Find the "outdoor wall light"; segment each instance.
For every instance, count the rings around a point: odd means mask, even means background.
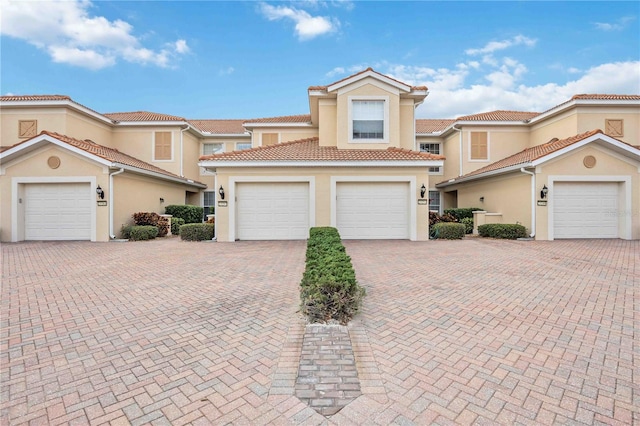
[[[102,189],[99,184],[96,189],[96,193],[99,199],[104,199],[105,195],[103,189]]]
[[[219,194],[222,200],[226,199],[225,198],[225,192],[222,186],[223,185],[221,185],[218,192],[219,192]]]
[[[546,186],[547,185],[544,185],[540,193],[540,197],[543,199],[545,199],[547,196],[549,190],[548,189]]]
[[[424,184],[422,184],[420,191],[420,198],[424,198],[426,192],[426,188]]]
[[[480,202],[484,202],[485,197],[483,196],[482,195],[479,199]]]
[[[164,203],[165,199],[164,201],[164,198],[160,197],[159,199],[160,203]]]

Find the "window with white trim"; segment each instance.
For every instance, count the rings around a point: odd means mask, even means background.
[[[430,211],[434,211],[440,213],[441,205],[441,195],[439,191],[431,191],[430,189],[429,194],[429,209]]]
[[[420,152],[424,152],[439,155],[440,153],[440,144],[438,143],[421,143],[420,142],[419,147]],[[429,167],[429,172],[432,173],[440,173],[441,171],[441,167]]]
[[[247,150],[252,148],[252,144],[249,142],[238,142],[235,147],[237,151],[238,150]]]
[[[206,215],[210,214],[214,214],[215,210],[215,191],[204,191],[203,193],[204,197],[203,198],[204,216],[204,220],[206,220]]]
[[[356,97],[349,97],[348,109],[349,119],[349,142],[354,143],[388,143],[389,137],[389,102],[388,97],[368,96],[358,96]]]
[[[221,143],[204,143],[203,145],[203,149],[202,154],[205,155],[211,155],[223,152],[224,145]]]

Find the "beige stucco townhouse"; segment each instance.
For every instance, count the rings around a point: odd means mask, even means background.
[[[336,226],[344,238],[428,240],[428,214],[453,207],[477,207],[476,223],[522,223],[534,239],[583,238],[640,239],[640,95],[579,95],[542,113],[523,111],[493,111],[450,119],[415,119],[415,108],[426,100],[428,89],[409,85],[369,69],[333,83],[308,88],[309,114],[253,119],[194,119],[143,111],[102,114],[61,95],[0,96],[0,241],[45,240],[70,240],[106,241],[119,237],[122,225],[131,223],[131,214],[142,210],[163,213],[166,204],[195,204],[216,215],[216,240],[305,239],[311,226]]]

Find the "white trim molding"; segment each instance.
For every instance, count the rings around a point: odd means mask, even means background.
[[[417,241],[417,203],[412,201],[412,194],[416,194],[416,176],[331,176],[330,185],[330,212],[331,216],[330,221],[332,227],[337,227],[337,184],[341,182],[405,182],[409,183],[410,188],[409,208],[409,235],[411,241]]]
[[[314,227],[316,220],[316,189],[314,176],[237,176],[229,178],[227,193],[228,205],[228,233],[229,231],[228,239],[231,243],[236,240],[237,229],[236,216],[237,216],[236,205],[236,187],[238,183],[263,183],[296,182],[309,184],[309,227]]]
[[[632,240],[632,224],[633,220],[632,207],[632,180],[631,176],[622,176],[602,175],[598,176],[564,175],[548,175],[546,184],[549,192],[548,203],[547,230],[548,240],[554,240],[554,200],[555,196],[554,185],[561,182],[600,182],[619,183],[623,185],[618,194],[623,198],[619,201],[619,205],[623,211],[618,217],[624,222],[619,225],[619,238],[628,240]]]
[[[24,241],[24,220],[19,221],[19,204],[20,185],[28,184],[49,183],[88,183],[91,188],[90,194],[95,194],[97,180],[95,176],[65,176],[61,177],[12,177],[11,182],[11,242]],[[91,202],[91,221],[92,225],[91,232],[91,241],[95,243],[96,239],[97,218],[96,217],[96,202]],[[18,238],[22,235],[22,239]]]

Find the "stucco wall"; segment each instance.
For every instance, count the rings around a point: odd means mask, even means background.
[[[53,145],[49,145],[2,166],[5,172],[0,178],[0,192],[2,196],[2,203],[0,203],[0,242],[12,241],[11,231],[13,218],[12,207],[18,201],[12,198],[13,178],[31,178],[30,182],[46,183],[51,182],[61,183],[66,179],[75,182],[81,181],[86,182],[95,181],[95,186],[99,185],[103,188],[108,188],[108,172],[105,167],[87,160],[69,151]],[[96,207],[96,241],[108,241],[108,207]],[[55,169],[48,167],[47,160],[52,156],[57,156],[60,160],[60,166]],[[22,224],[22,218],[19,213],[15,220]],[[24,234],[20,231],[17,240],[24,238]],[[22,192],[23,188],[18,188],[18,198]],[[19,211],[21,206],[17,206]]]
[[[19,138],[19,120],[37,120],[37,134],[44,130],[65,134],[66,130],[67,118],[65,108],[15,108],[3,107],[0,111],[0,146],[5,147],[14,145],[27,139],[28,138]]]
[[[423,183],[429,188],[429,175],[425,172],[426,168],[373,168],[361,169],[353,168],[349,169],[344,168],[240,168],[238,169],[218,169],[218,186],[222,185],[225,189],[226,199],[229,203],[229,207],[216,207],[216,232],[218,241],[229,241],[230,230],[229,225],[231,202],[234,196],[234,189],[230,184],[230,177],[255,178],[257,182],[271,179],[275,182],[280,177],[313,177],[315,184],[315,200],[315,226],[331,226],[331,177],[358,176],[364,181],[372,177],[381,177],[410,176],[415,178],[416,190],[412,197],[410,207],[416,206],[416,228],[418,240],[428,240],[428,205],[416,205],[419,197],[419,188]]]

